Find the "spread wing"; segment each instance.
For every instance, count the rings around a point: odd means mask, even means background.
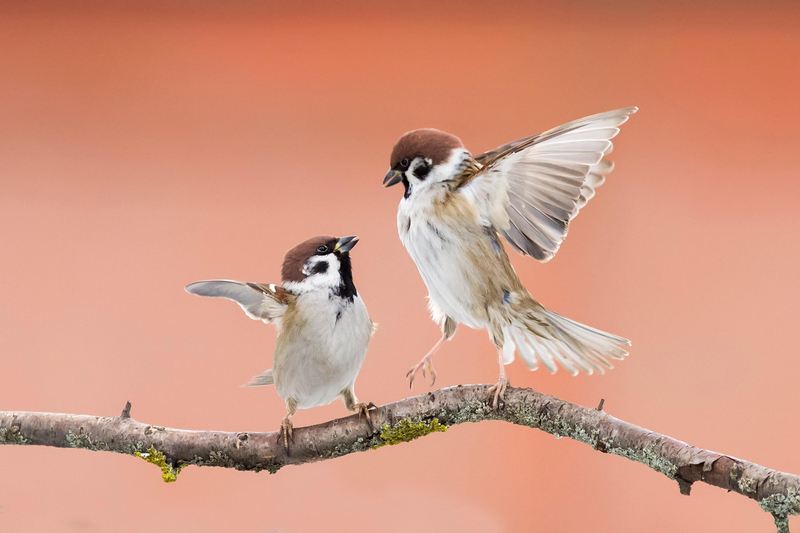
[[[570,221],[595,193],[613,167],[610,161],[603,159],[612,149],[611,139],[619,133],[619,127],[638,109],[634,107],[599,114],[573,121],[538,135],[517,140],[475,157],[473,161],[457,179],[458,186],[478,206],[483,224],[497,229],[515,250],[545,263],[553,257],[567,234]]]
[[[282,322],[282,318],[289,304],[294,300],[294,296],[282,288],[275,285],[234,281],[230,280],[210,280],[189,284],[185,289],[188,293],[200,296],[225,298],[236,302],[250,318],[268,323],[273,323],[280,329]]]

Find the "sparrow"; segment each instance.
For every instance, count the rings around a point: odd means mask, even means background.
[[[340,396],[349,411],[362,413],[369,424],[369,409],[375,405],[358,402],[354,390],[354,384],[364,361],[370,339],[377,326],[370,318],[366,307],[354,284],[351,265],[350,250],[359,242],[356,236],[342,237],[320,236],[306,240],[287,252],[282,265],[280,285],[223,280],[200,281],[184,287],[188,293],[199,296],[224,298],[236,302],[251,319],[274,324],[278,331],[272,369],[254,377],[246,386],[274,385],[278,394],[285,401],[287,413],[282,421],[279,436],[287,450],[292,436],[291,418],[297,410],[327,405]]]
[[[441,326],[442,338],[407,375],[411,387],[417,371],[429,372],[432,387],[436,377],[431,358],[456,333],[459,323],[475,329],[486,329],[498,352],[499,380],[490,390],[492,407],[497,410],[509,383],[504,368],[518,353],[529,370],[536,370],[540,363],[553,374],[560,365],[575,376],[580,370],[589,374],[613,367],[608,359],[621,359],[628,355],[622,347],[631,345],[628,340],[573,321],[545,308],[525,289],[510,263],[500,236],[516,251],[545,263],[555,255],[578,211],[591,199],[614,165],[603,157],[612,151],[612,139],[637,108],[632,107],[586,117],[533,136],[520,139],[473,157],[457,136],[434,129],[419,129],[405,133],[391,150],[390,169],[382,182],[387,187],[402,183],[404,191],[396,217],[400,239],[414,261],[429,292],[429,307],[433,320]]]

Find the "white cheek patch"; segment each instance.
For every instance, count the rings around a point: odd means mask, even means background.
[[[324,289],[331,289],[337,287],[341,284],[340,270],[340,263],[335,254],[330,254],[323,256],[313,256],[307,260],[302,269],[302,273],[307,276],[303,281],[297,282],[288,282],[284,283],[284,288],[298,294],[315,290]],[[315,268],[319,263],[327,263],[327,269],[323,272],[315,272]]]
[[[433,167],[424,180],[419,180],[413,175],[413,170],[422,163],[422,159],[416,159],[406,173],[406,177],[414,190],[419,191],[431,188],[445,181],[453,179],[459,172],[465,159],[470,156],[470,152],[462,148],[457,148],[452,150],[450,157],[445,162]],[[429,159],[426,160],[431,163]]]
[[[439,182],[451,179],[460,171],[464,160],[470,156],[470,152],[462,148],[457,148],[452,150],[450,157],[444,162],[433,169],[429,175],[428,180]]]
[[[411,163],[409,167],[405,174],[410,184],[415,185],[420,183],[426,180],[421,180],[415,175],[415,170],[426,163],[430,168],[432,165],[432,160],[428,158],[424,158],[416,157]],[[431,172],[427,175],[430,176]]]

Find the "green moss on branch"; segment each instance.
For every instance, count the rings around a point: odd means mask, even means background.
[[[174,467],[166,461],[166,456],[151,446],[147,452],[134,452],[134,456],[141,458],[150,463],[154,464],[160,468],[162,473],[162,478],[164,482],[169,483],[177,481],[177,476],[184,467],[186,465],[181,465]]]
[[[408,419],[402,419],[398,425],[390,426],[387,422],[381,426],[380,442],[372,447],[373,450],[388,445],[395,445],[404,442],[408,442],[434,432],[445,432],[449,426],[440,423],[438,418],[433,418],[430,422],[422,421],[412,421]]]

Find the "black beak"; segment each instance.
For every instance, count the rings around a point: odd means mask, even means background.
[[[402,181],[403,173],[398,170],[391,169],[387,173],[383,181],[383,185],[386,187],[390,187],[399,183]]]
[[[357,244],[358,240],[358,236],[349,236],[340,238],[335,246],[334,250],[335,252],[344,253],[349,251]]]

